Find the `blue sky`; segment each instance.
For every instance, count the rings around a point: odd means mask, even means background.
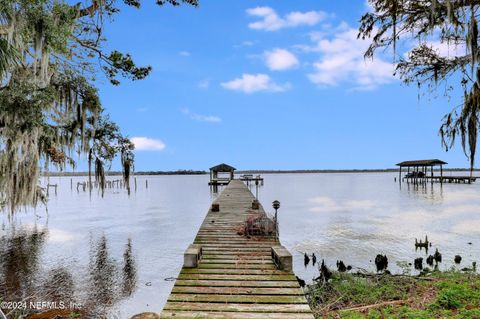
[[[108,29],[109,46],[132,54],[138,64],[152,64],[153,72],[146,80],[134,82],[125,79],[119,87],[113,87],[105,81],[98,84],[103,105],[127,135],[137,141],[136,170],[205,169],[223,161],[241,169],[324,169],[387,168],[402,160],[428,158],[440,158],[450,163],[449,167],[467,167],[468,162],[459,146],[446,154],[441,147],[438,131],[443,115],[461,101],[455,95],[450,101],[442,95],[418,97],[417,87],[405,87],[399,80],[392,77],[392,56],[388,53],[367,64],[362,57],[366,44],[355,39],[358,21],[367,8],[364,0],[312,1],[226,1],[200,0],[200,7],[157,7],[153,1],[144,0],[141,10],[125,7]]]

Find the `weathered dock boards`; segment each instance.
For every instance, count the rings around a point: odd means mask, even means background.
[[[255,198],[243,182],[233,179],[214,202],[220,204],[220,212],[209,211],[193,243],[203,245],[203,256],[197,268],[182,268],[166,304],[161,314],[161,318],[233,318],[237,319],[266,318],[313,319],[312,313],[293,272],[278,270],[272,260],[271,247],[280,244],[273,237],[247,238],[237,234],[239,226],[252,214],[251,203]]]

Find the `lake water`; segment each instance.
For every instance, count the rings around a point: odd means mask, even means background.
[[[124,189],[108,189],[103,197],[95,190],[91,193],[76,190],[76,183],[86,177],[73,177],[73,190],[70,185],[71,177],[51,177],[48,182],[59,184],[57,196],[51,194],[47,213],[44,208],[21,211],[12,217],[6,214],[1,215],[0,245],[0,299],[6,300],[27,298],[34,291],[57,287],[47,298],[61,294],[101,313],[116,314],[118,318],[126,318],[138,312],[161,310],[174,283],[170,279],[176,277],[182,265],[184,250],[193,240],[211,202],[217,196],[207,187],[208,176],[137,176],[137,190],[128,195]],[[304,266],[303,253],[314,254],[333,269],[338,258],[350,266],[375,271],[373,260],[378,252],[389,257],[389,269],[393,272],[404,271],[398,264],[411,264],[416,257],[426,257],[425,251],[415,250],[415,238],[423,238],[426,234],[433,244],[429,253],[438,248],[443,255],[440,269],[469,267],[473,261],[480,261],[480,184],[428,184],[420,187],[394,181],[395,173],[330,173],[326,174],[265,174],[265,185],[259,188],[259,199],[267,211],[272,211],[271,202],[277,199],[282,203],[279,210],[280,240],[294,255],[294,271],[301,278],[310,280],[318,275],[317,267]],[[454,265],[453,258],[458,254],[463,257],[461,265]]]

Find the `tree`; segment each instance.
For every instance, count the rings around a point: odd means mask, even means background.
[[[14,65],[18,62],[19,58],[17,53],[15,49],[10,44],[6,39],[0,38],[0,79],[2,79],[8,75],[8,71],[10,67],[10,66]]]
[[[137,81],[145,78],[151,72],[151,66],[140,67],[135,64],[131,56],[117,51],[105,52],[104,22],[119,12],[118,0],[93,0],[89,6],[83,7],[81,3],[72,6],[68,0],[0,0],[0,206],[10,207],[13,212],[18,206],[35,204],[45,198],[38,184],[40,173],[51,165],[61,169],[76,164],[72,157],[74,153],[88,155],[89,164],[95,163],[95,177],[104,186],[104,167],[119,153],[121,157],[124,176],[127,182],[133,162],[133,144],[120,133],[120,129],[104,115],[95,83],[99,72],[103,72],[113,85],[119,85],[122,77]],[[175,6],[184,3],[195,6],[199,4],[195,0],[156,0],[157,4],[162,5],[168,3]],[[126,5],[139,8],[140,0],[122,0]]]
[[[372,39],[365,56],[372,59],[377,51],[392,48],[395,56],[396,72],[406,84],[416,83],[419,87],[426,86],[430,92],[438,89],[440,85],[445,85],[448,93],[457,86],[450,84],[450,80],[461,86],[464,95],[462,103],[445,116],[439,131],[443,146],[447,151],[454,146],[456,138],[460,135],[463,151],[470,161],[471,175],[474,166],[478,131],[480,127],[480,70],[479,32],[478,25],[480,0],[368,0],[373,10],[363,15],[359,30],[359,37]],[[403,50],[399,49],[401,43]]]

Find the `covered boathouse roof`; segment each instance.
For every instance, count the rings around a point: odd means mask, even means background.
[[[223,172],[231,172],[236,170],[237,169],[233,167],[224,163],[217,165],[210,168],[210,171]]]
[[[430,159],[426,160],[418,160],[404,161],[395,165],[403,167],[412,167],[431,166],[443,165],[448,164],[448,163],[438,159]]]

